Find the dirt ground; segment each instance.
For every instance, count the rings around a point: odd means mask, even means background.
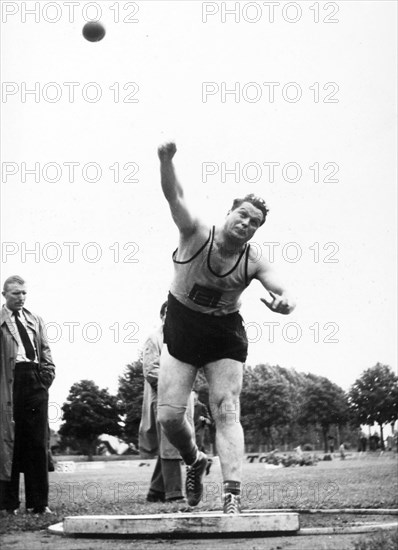
[[[288,537],[209,539],[175,539],[167,540],[156,538],[150,540],[130,539],[92,539],[74,538],[51,534],[45,531],[1,535],[1,550],[125,550],[130,547],[136,550],[166,550],[170,549],[177,550],[287,550],[352,550],[355,541],[364,536],[356,534],[350,535],[293,536]]]

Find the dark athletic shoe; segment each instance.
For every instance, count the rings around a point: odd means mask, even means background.
[[[187,466],[186,475],[186,493],[188,504],[191,506],[196,506],[200,501],[202,497],[203,491],[203,484],[202,480],[207,466],[208,461],[207,457],[203,452],[199,451],[198,459],[193,465]]]
[[[38,507],[33,508],[32,513],[35,514],[54,514],[48,506],[40,506]]]
[[[149,491],[146,497],[146,501],[152,503],[165,502],[165,494],[161,492]]]
[[[223,514],[236,515],[241,513],[241,502],[240,495],[236,495],[231,493],[227,493],[224,496]]]

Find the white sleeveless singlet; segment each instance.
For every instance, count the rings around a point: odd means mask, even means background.
[[[219,274],[215,273],[211,266],[211,260],[215,229],[214,225],[207,240],[190,259],[182,261],[177,259],[178,248],[172,254],[175,270],[175,276],[170,289],[171,294],[182,304],[193,310],[217,316],[222,316],[238,311],[240,306],[240,296],[249,283],[247,271],[250,245],[246,244],[234,266],[227,272]]]

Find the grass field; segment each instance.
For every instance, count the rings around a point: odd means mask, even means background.
[[[180,540],[172,538],[154,538],[149,540],[109,539],[87,539],[64,537],[49,534],[46,530],[48,526],[62,521],[65,516],[103,514],[111,515],[167,513],[191,510],[184,504],[147,504],[145,499],[155,462],[134,460],[127,462],[113,461],[93,464],[97,468],[69,473],[50,473],[50,505],[54,515],[34,516],[23,511],[17,516],[0,517],[1,550],[126,550],[134,546],[135,550],[195,550],[333,550],[396,550],[398,543],[397,531],[356,534],[315,535],[306,537],[294,536],[225,539],[221,533],[218,539],[200,539]],[[244,463],[243,509],[270,509],[291,508],[295,509],[398,508],[398,475],[396,454],[387,453],[380,457],[374,455],[342,461],[318,462],[317,466],[282,468],[270,468],[260,463]],[[397,516],[333,514],[300,514],[300,527],[345,527],[362,522],[395,522]],[[203,501],[194,511],[221,510],[221,467],[215,463],[205,480]]]
[[[297,509],[320,508],[398,508],[398,476],[396,454],[386,454],[380,457],[370,456],[343,461],[319,462],[316,466],[285,468],[270,468],[260,463],[245,463],[242,501],[244,509],[293,508]],[[100,469],[63,473],[50,473],[50,506],[55,515],[50,516],[32,516],[23,512],[23,504],[19,516],[3,516],[0,521],[0,532],[25,531],[36,531],[62,520],[67,515],[100,514],[124,514],[163,513],[188,510],[185,504],[148,504],[145,500],[154,464],[137,460],[128,463],[108,462]],[[205,479],[204,496],[197,510],[221,510],[221,474],[219,465],[215,464]],[[326,515],[320,517],[308,516],[303,518],[304,524],[327,524],[331,519]]]

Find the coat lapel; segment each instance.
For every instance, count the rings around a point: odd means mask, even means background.
[[[1,323],[4,323],[3,322],[7,325],[8,329],[16,343],[19,344],[18,340],[16,336],[16,328],[15,328],[7,311],[3,306],[1,313]]]

